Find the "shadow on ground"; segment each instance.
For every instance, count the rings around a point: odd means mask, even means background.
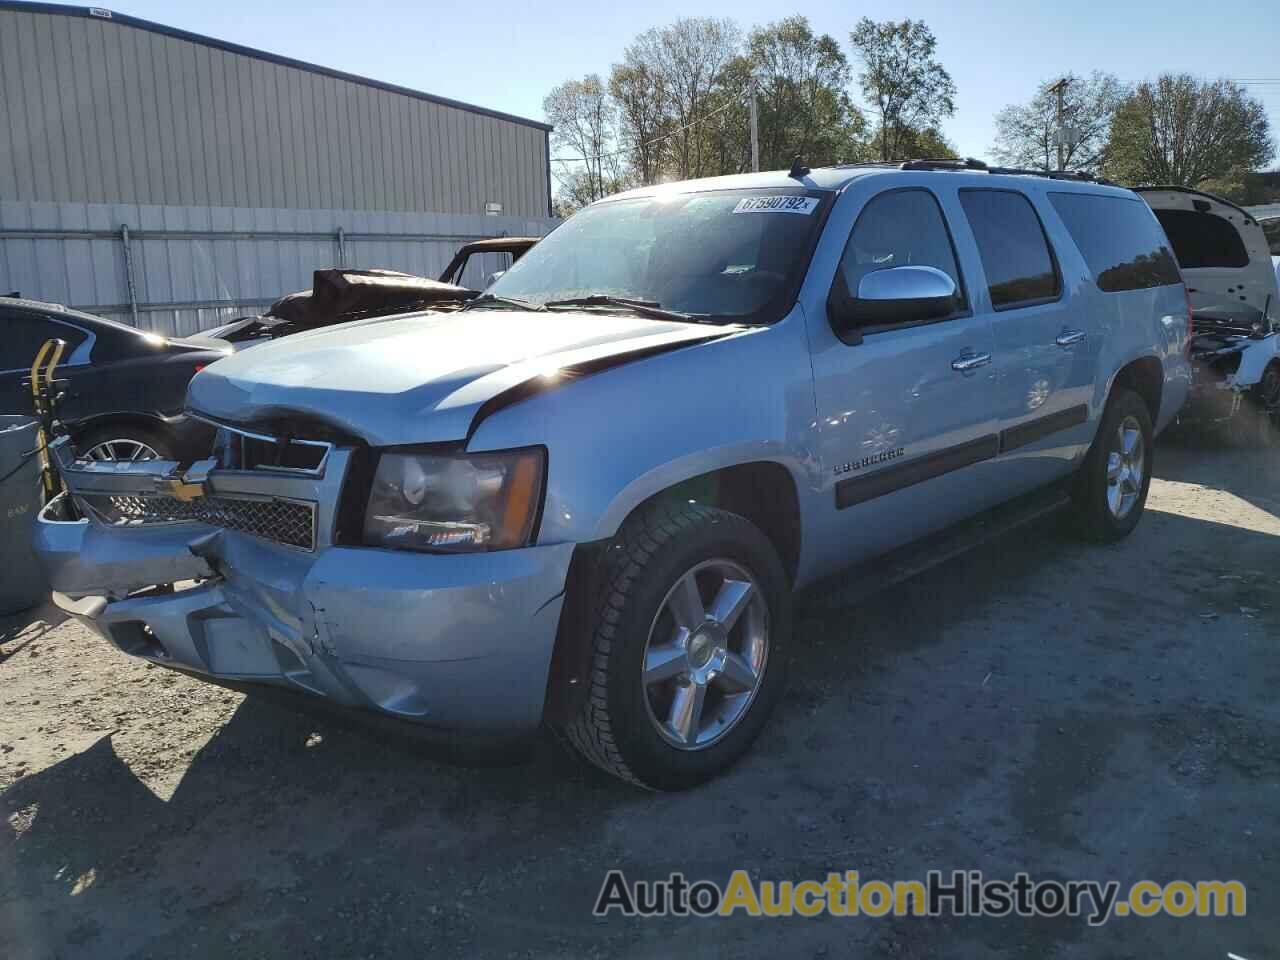
[[[15,783],[0,799],[0,955],[7,957],[663,956],[678,955],[954,957],[1265,956],[1277,943],[1280,752],[1274,737],[1280,688],[1278,539],[1246,529],[1153,510],[1130,541],[1101,549],[1075,544],[1048,520],[929,572],[852,609],[800,608],[791,692],[755,751],[727,777],[684,795],[644,794],[584,768],[548,740],[468,769],[444,764],[435,749],[247,699],[194,755],[170,796],[161,798],[118,755],[111,736]],[[735,867],[778,879],[824,878],[828,870],[859,869],[864,878],[911,879],[931,869],[1106,879],[1239,878],[1250,885],[1249,916],[1243,919],[1116,921],[1097,931],[1074,919],[595,919],[590,911],[606,870],[617,865],[638,879],[672,872],[723,881]],[[1194,478],[1196,463],[1161,452],[1161,476]],[[1249,586],[1252,614],[1238,612],[1241,585]]]
[[[67,618],[51,603],[45,603],[31,609],[0,616],[0,664],[52,631]]]

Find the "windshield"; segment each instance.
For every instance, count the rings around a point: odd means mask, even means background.
[[[582,209],[533,248],[486,291],[495,297],[515,299],[537,305],[590,297],[615,297],[647,302],[667,310],[699,315],[723,322],[768,323],[783,317],[793,302],[829,204],[829,196],[817,192],[774,190],[719,191],[610,201]]]

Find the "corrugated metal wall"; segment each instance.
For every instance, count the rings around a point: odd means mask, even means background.
[[[242,315],[258,313],[282,294],[310,287],[312,270],[336,265],[395,269],[431,277],[438,276],[463,241],[495,235],[542,235],[551,224],[547,219],[467,215],[109,204],[0,203],[0,295],[10,292],[65,304],[132,324],[137,302],[136,326],[169,335],[189,335]],[[481,287],[488,273],[505,267],[505,258],[493,255],[468,263],[466,284]],[[127,245],[120,227],[128,226]]]
[[[11,291],[78,307],[171,335],[188,334],[261,309],[284,293],[309,287],[313,270],[332,266],[383,267],[435,277],[464,240],[497,235],[542,235],[555,223],[549,216],[548,128],[543,124],[387,85],[100,10],[0,0],[0,295]],[[465,278],[473,287],[501,264],[492,256]],[[485,216],[490,204],[500,204],[501,215]]]
[[[548,216],[546,126],[492,115],[278,61],[133,25],[128,18],[101,19],[74,7],[61,14],[22,11],[17,4],[0,4],[0,200],[359,210],[483,214],[487,202],[501,202],[505,216]]]

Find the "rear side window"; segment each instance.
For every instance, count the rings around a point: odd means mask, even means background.
[[[999,310],[1057,299],[1061,291],[1060,277],[1041,222],[1031,202],[1020,192],[1004,190],[961,190],[960,200],[973,233],[987,279],[992,306]]]
[[[0,370],[27,370],[31,367],[40,348],[47,340],[55,338],[63,339],[67,344],[64,361],[69,358],[74,349],[84,341],[85,335],[75,328],[42,316],[16,311],[0,311]]]
[[[1105,292],[1117,292],[1178,284],[1182,279],[1167,241],[1149,207],[1141,200],[1071,193],[1049,193],[1049,199],[1084,258],[1099,288]]]
[[[1249,257],[1240,234],[1230,222],[1213,214],[1190,210],[1173,209],[1154,211],[1168,237],[1178,261],[1184,269],[1213,268],[1242,268],[1248,265]]]

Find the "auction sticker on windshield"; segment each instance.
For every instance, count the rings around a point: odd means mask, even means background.
[[[819,202],[818,198],[788,195],[775,195],[743,198],[734,208],[733,213],[776,212],[809,215],[815,210]]]

